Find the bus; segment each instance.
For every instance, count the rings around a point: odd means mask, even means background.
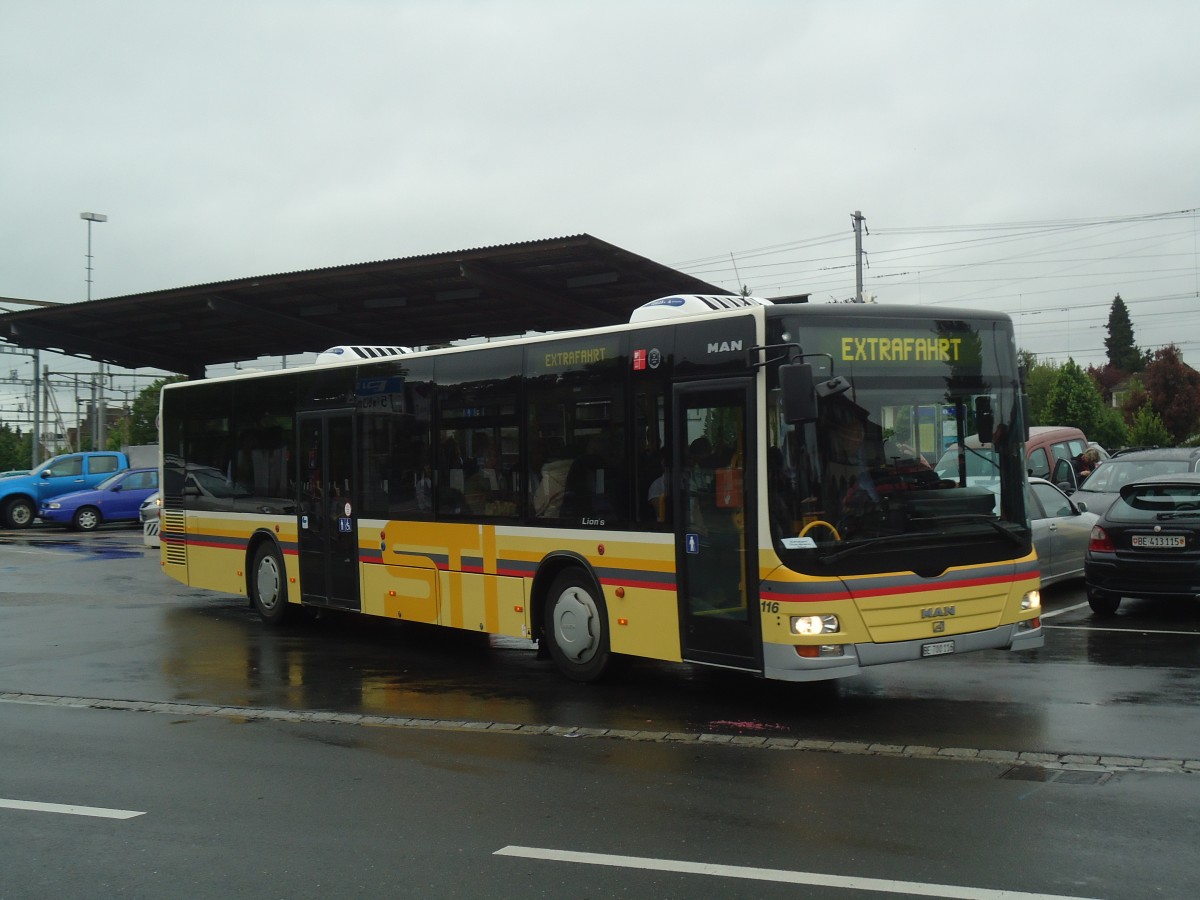
[[[656,299],[634,311],[628,324],[443,348],[167,385],[161,392],[162,487],[161,564],[167,575],[193,587],[244,595],[266,623],[278,624],[305,606],[525,639],[571,680],[595,681],[627,657],[713,666],[791,682],[840,678],[882,664],[988,649],[1022,650],[1042,646],[1039,577],[1026,506],[1021,385],[1011,320],[1002,313],[865,304],[813,304],[735,296],[686,295]],[[979,485],[967,434],[992,436],[987,462],[996,476]],[[934,469],[949,448],[959,448],[957,469]]]

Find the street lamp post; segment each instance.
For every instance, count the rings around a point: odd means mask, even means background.
[[[106,414],[104,392],[105,364],[100,360],[98,375],[99,386],[97,403],[93,408],[92,439],[93,450],[103,449],[106,442]],[[92,224],[107,222],[107,215],[90,212],[82,212],[79,217],[87,222],[86,291],[86,300],[91,302],[92,274]]]

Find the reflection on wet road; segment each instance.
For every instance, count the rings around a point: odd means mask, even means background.
[[[1194,605],[1157,606],[1131,603],[1097,629],[1085,607],[1048,618],[1047,646],[1026,654],[990,652],[883,668],[844,682],[809,685],[783,684],[700,667],[633,662],[611,683],[584,686],[564,680],[523,641],[348,616],[322,615],[278,632],[265,627],[241,598],[186,589],[161,575],[155,551],[142,551],[135,534],[106,533],[74,541],[0,538],[0,692],[260,708],[645,732],[711,734],[862,743],[868,745],[1191,759],[1200,745],[1200,725],[1193,713],[1200,694],[1197,672],[1200,613]],[[1073,587],[1047,592],[1050,611],[1077,606],[1083,592]]]

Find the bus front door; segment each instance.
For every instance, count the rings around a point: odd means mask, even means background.
[[[360,609],[356,515],[353,503],[353,421],[349,412],[301,413],[298,424],[300,463],[298,521],[298,543],[301,599],[305,603],[351,610]]]
[[[752,470],[745,462],[753,459],[750,381],[739,380],[676,386],[673,436],[674,520],[677,524],[677,565],[683,659],[749,670],[762,670],[754,528]]]

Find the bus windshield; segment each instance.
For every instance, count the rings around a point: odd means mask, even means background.
[[[769,513],[773,540],[784,563],[804,572],[867,572],[895,568],[897,551],[910,558],[939,558],[948,566],[964,544],[975,562],[982,547],[996,559],[1013,558],[1029,543],[1029,528],[1024,502],[1018,379],[1010,364],[1011,326],[1004,320],[925,321],[828,315],[817,318],[781,317],[775,320],[774,341],[798,347],[818,382],[817,420],[793,425],[785,421],[777,375],[768,401],[767,470]]]

